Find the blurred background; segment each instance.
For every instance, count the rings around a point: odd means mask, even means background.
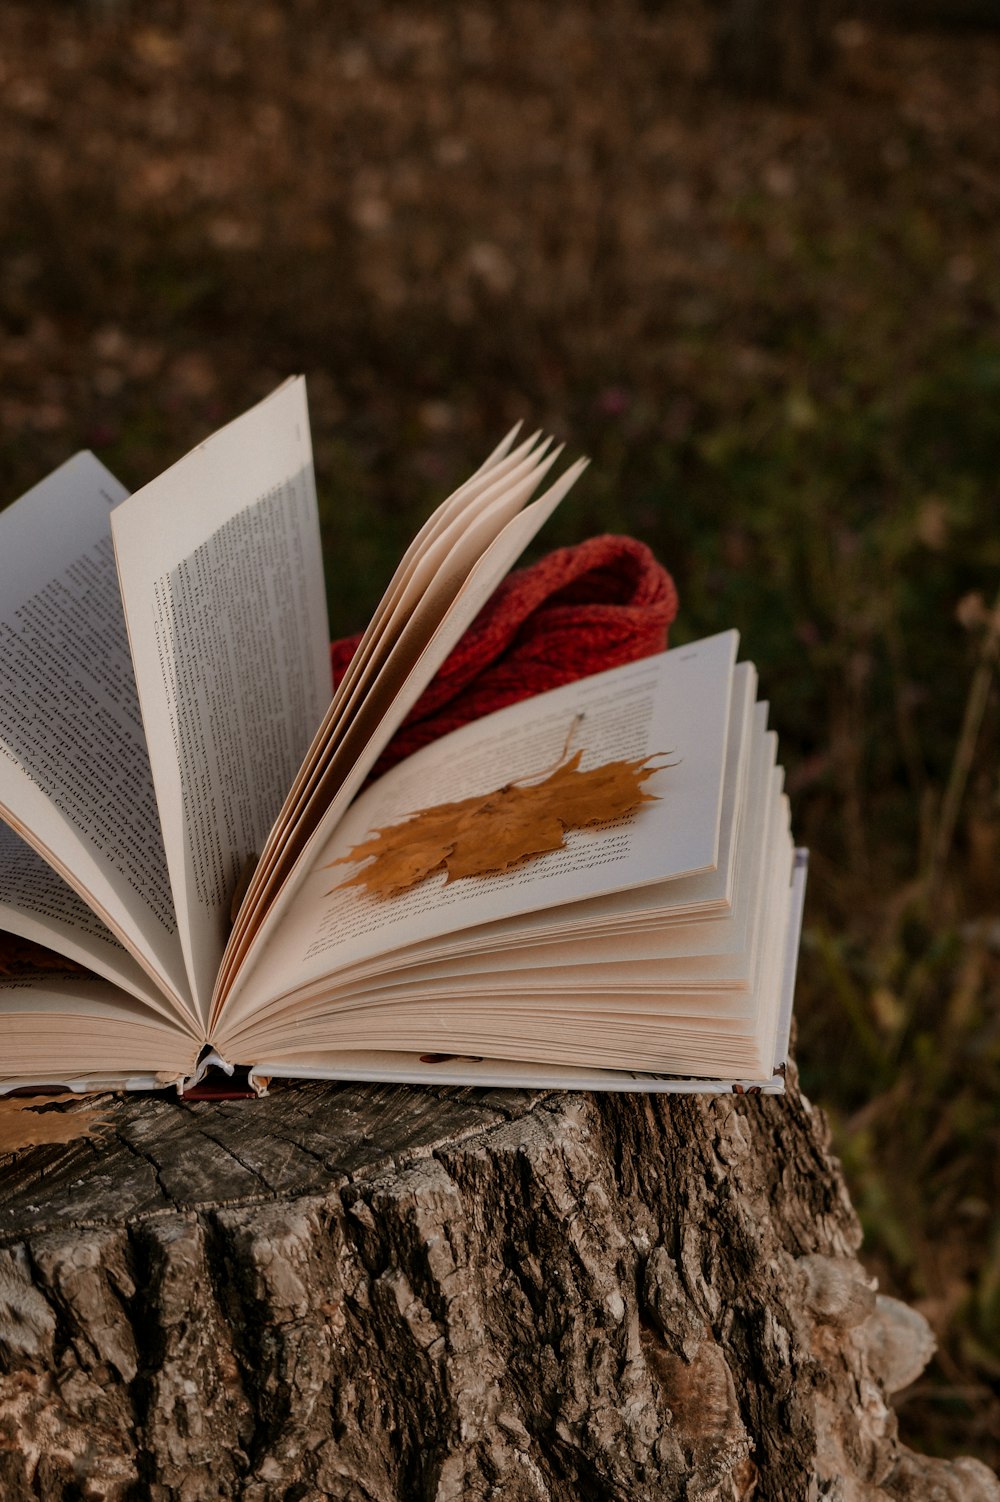
[[[879,1283],[926,1313],[941,1343],[934,1366],[899,1402],[902,1431],[916,1448],[1000,1463],[1000,726],[996,674],[1000,624],[1000,11],[996,0],[908,0],[832,5],[822,0],[340,0],[5,0],[0,15],[0,498],[8,502],[79,447],[90,447],[133,488],[294,371],[308,376],[334,636],[363,626],[413,528],[520,417],[554,431],[594,463],[535,551],[612,530],[646,539],[674,574],[682,599],[674,643],[736,625],[770,695],[800,838],[813,852],[797,1011],[803,1088],[828,1112]]]

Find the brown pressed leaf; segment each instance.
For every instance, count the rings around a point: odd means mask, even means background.
[[[561,849],[566,830],[621,820],[655,796],[641,787],[656,769],[652,758],[612,761],[584,772],[579,769],[582,751],[577,751],[540,782],[514,782],[488,794],[423,809],[397,824],[377,829],[331,866],[366,861],[365,865],[340,886],[361,886],[374,895],[389,896],[410,889],[436,870],[445,869],[448,880],[502,872],[528,857]]]
[[[72,1111],[45,1109],[78,1098],[70,1092],[52,1095],[0,1097],[0,1155],[13,1153],[26,1148],[42,1144],[59,1144],[95,1135],[104,1124],[105,1111],[87,1109]]]

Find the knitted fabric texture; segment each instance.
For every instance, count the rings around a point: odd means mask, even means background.
[[[534,565],[508,576],[483,608],[386,747],[371,773],[374,778],[418,749],[459,726],[515,702],[591,674],[664,650],[678,603],[674,582],[645,545],[629,537],[602,535],[575,546],[555,550]],[[339,684],[362,637],[357,635],[330,644],[334,688]]]

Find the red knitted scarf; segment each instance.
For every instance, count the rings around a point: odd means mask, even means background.
[[[416,750],[461,725],[517,701],[593,673],[666,649],[668,628],[677,612],[677,592],[670,576],[644,544],[628,537],[604,535],[551,553],[536,564],[510,575],[491,597],[383,751],[371,775],[376,777]],[[361,638],[357,635],[334,642],[330,648],[334,687],[338,685]]]

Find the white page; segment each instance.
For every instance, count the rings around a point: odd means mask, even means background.
[[[776,759],[777,739],[773,732],[766,732],[767,704],[761,701],[754,706],[750,749],[753,757],[727,754],[719,860],[714,868],[632,890],[611,891],[576,904],[571,914],[553,914],[547,907],[522,914],[515,929],[501,921],[468,932],[469,945],[476,948],[492,943],[499,947],[510,938],[518,943],[566,935],[569,926],[577,925],[593,933],[620,932],[627,923],[638,931],[650,926],[658,931],[668,925],[686,934],[697,924],[698,942],[713,950],[718,920],[728,923],[734,873],[743,841],[749,836],[752,852],[756,827],[763,829],[764,806],[747,811],[746,800],[758,790],[765,792],[767,769]],[[466,948],[466,934],[460,933],[434,949],[434,955],[461,954]],[[743,939],[730,926],[725,947],[742,946]]]
[[[287,1047],[284,1040],[251,1067],[250,1080],[256,1089],[264,1089],[271,1078],[310,1078],[497,1087],[579,1089],[621,1092],[710,1093],[752,1088],[767,1093],[784,1093],[783,1067],[787,1053],[803,908],[807,853],[797,849],[786,921],[778,987],[778,1015],[773,1074],[764,1069],[759,1076],[727,1080],[643,1071],[612,1070],[464,1056],[443,1052],[360,1049]]]
[[[293,906],[286,912],[280,935],[237,997],[219,1037],[223,1039],[234,1023],[288,991],[399,946],[506,915],[578,901],[626,883],[629,887],[711,867],[717,861],[736,634],[731,632],[581,680],[476,721],[413,756],[380,779],[356,801],[318,857]],[[524,862],[509,872],[447,884],[435,875],[410,891],[388,900],[337,885],[352,868],[322,869],[366,837],[371,829],[396,822],[416,809],[493,790],[499,783],[539,773],[556,764],[574,719],[583,713],[574,745],[584,749],[583,768],[623,756],[666,753],[678,764],[655,774],[645,786],[661,799],[644,805],[629,821],[604,829],[570,831],[565,849]]]
[[[547,908],[464,929],[460,932],[402,948],[393,955],[393,967],[474,964],[477,968],[500,964],[533,966],[536,949],[562,957],[567,940],[620,945],[623,922],[630,925],[636,952],[664,957],[690,954],[722,956],[738,954],[745,946],[746,926],[740,873],[748,861],[756,828],[763,829],[763,800],[747,808],[748,789],[766,791],[766,770],[763,740],[766,724],[765,707],[752,704],[757,675],[751,664],[739,663],[734,670],[717,864],[715,871],[575,903],[571,912]],[[721,903],[719,918],[691,918],[688,908],[692,883],[712,881],[739,906],[737,912]],[[381,968],[378,960],[344,970],[345,980],[361,982]],[[636,915],[654,920],[637,925]]]
[[[320,807],[324,822],[334,801],[343,807],[342,785],[360,786],[364,773],[358,774],[359,765],[370,766],[378,753],[370,751],[373,743],[384,744],[431,677],[430,662],[443,657],[440,645],[429,655],[433,642],[490,549],[503,535],[508,524],[524,523],[531,510],[517,514],[555,459],[554,454],[512,489],[502,487],[486,507],[450,526],[434,544],[434,556],[425,560],[424,585],[418,589],[416,570],[404,623],[386,657],[348,705],[343,725],[338,727],[335,744],[311,797]],[[552,509],[552,496],[564,494],[582,466],[582,462],[569,471],[535,504]],[[306,825],[311,836],[316,823]]]
[[[761,1040],[762,1068],[774,1061],[778,1050],[782,1012],[782,978],[785,967],[786,938],[793,898],[795,853],[790,830],[790,812],[787,798],[782,793],[777,799],[770,880],[761,884],[766,887],[762,914],[759,920],[760,943],[753,983],[756,1006],[755,1033]],[[775,787],[783,786],[783,768],[775,772]]]
[[[399,948],[356,964],[339,966],[334,979],[336,1009],[368,1004],[374,991],[381,993],[426,977],[470,976],[550,965],[563,967],[569,955],[585,954],[599,959],[620,958],[626,937],[630,956],[665,961],[674,956],[697,956],[700,968],[719,976],[745,974],[749,914],[764,845],[770,768],[774,761],[775,739],[766,733],[766,706],[749,702],[757,677],[750,664],[738,664],[734,670],[720,827],[718,867],[733,867],[721,880],[732,889],[732,905],[721,917],[696,920],[674,914],[677,906],[684,912],[684,892],[694,878],[679,878],[539,911],[529,911]],[[283,1014],[298,1021],[330,1006],[333,994],[327,980],[318,999],[310,999],[308,987],[260,1005],[246,1025],[254,1027]],[[641,753],[646,742],[624,745],[626,754]],[[616,729],[631,740],[628,724],[623,720]],[[645,921],[636,925],[637,912]]]
[[[341,777],[319,822],[277,892],[273,896],[261,922],[246,948],[234,958],[231,947],[225,970],[216,989],[210,1026],[213,1032],[230,995],[242,982],[280,923],[313,865],[316,852],[323,849],[330,835],[392,735],[512,565],[561,500],[585,466],[585,461],[577,461],[544,493],[506,524],[485,550],[459,586],[450,605],[416,655],[377,723],[368,728],[366,743],[358,747],[349,771]]]
[[[0,929],[42,945],[82,965],[142,999],[163,1015],[176,1015],[173,1006],[87,904],[27,843],[5,825],[0,823]]]
[[[366,1005],[375,998],[408,1000],[411,996],[459,993],[486,988],[493,994],[512,994],[520,989],[550,987],[582,996],[589,988],[608,989],[611,985],[632,988],[723,991],[747,989],[748,959],[746,952],[693,954],[697,933],[691,933],[681,955],[666,953],[657,931],[591,937],[583,931],[541,946],[512,947],[501,952],[483,952],[430,964],[397,969],[337,988],[337,1007],[350,998],[351,1004]]]
[[[399,566],[340,683],[324,725],[321,760],[326,760],[337,743],[331,735],[336,717],[349,724],[351,710],[378,681],[421,608],[432,605],[439,616],[482,551],[482,536],[498,534],[503,524],[519,511],[555,462],[560,451],[550,452],[551,439],[538,444],[538,434],[495,463],[487,462],[461,489],[439,506],[419,533]],[[495,519],[484,534],[482,524],[492,512]]]
[[[373,615],[336,690],[267,842],[248,894],[249,898],[265,882],[269,855],[282,844],[281,835],[290,824],[295,824],[328,756],[331,733],[361,675],[368,672],[373,659],[383,660],[401,631],[392,628],[408,598],[412,604],[422,591],[418,572],[437,539],[456,518],[472,506],[478,511],[484,491],[515,465],[537,444],[538,434],[509,453],[518,429],[513,429],[474,475],[433,512],[409,545]]]
[[[538,444],[539,432],[513,449],[520,423],[507,435],[475,473],[434,510],[411,541],[366,628],[338,687],[323,727],[321,745],[325,746],[332,715],[339,712],[341,702],[351,694],[361,673],[366,671],[372,656],[382,651],[382,644],[391,633],[391,620],[397,613],[397,608],[413,590],[414,583],[420,588],[418,573],[430,549],[458,516],[470,514],[470,506],[478,511],[483,494],[525,458]],[[305,770],[312,764],[308,756],[295,788],[306,780]]]
[[[497,1088],[548,1089],[618,1093],[731,1094],[736,1084],[742,1089],[754,1088],[765,1094],[784,1094],[784,1079],[779,1074],[764,1080],[712,1080],[636,1071],[619,1071],[463,1057],[457,1055],[367,1050],[316,1050],[290,1059],[277,1055],[254,1066],[250,1081],[258,1089],[275,1078],[292,1078]]]
[[[167,876],[166,864],[112,552],[108,513],[127,493],[91,454],[79,454],[0,515],[0,814],[101,914],[107,924],[180,1004],[188,993]]]
[[[614,992],[607,997],[603,1015],[580,1019],[559,1006],[543,1013],[540,1006],[532,1007],[532,1031],[517,1031],[515,1019],[500,1008],[489,1014],[453,1015],[445,1009],[412,1016],[409,1012],[391,1019],[372,1019],[360,1013],[337,1019],[336,1028],[307,1027],[296,1033],[294,1048],[283,1049],[280,1039],[264,1039],[259,1058],[291,1057],[329,1048],[335,1038],[337,1048],[463,1053],[492,1059],[519,1058],[525,1062],[558,1062],[568,1065],[735,1077],[764,1074],[760,1046],[744,1019],[662,1017],[645,1010],[634,1010]]]
[[[200,1048],[190,1029],[186,1033],[173,1021],[156,1016],[140,1001],[100,979],[89,976],[54,976],[18,979],[0,978],[0,1055],[3,1075],[23,1075],[56,1081],[69,1076],[123,1070],[150,1073],[165,1071],[173,1078],[191,1068]]]
[[[687,1003],[689,1012],[703,1015],[705,993],[713,996],[713,1011],[721,1016],[715,997],[733,992],[732,1012],[748,1013],[748,979],[756,963],[756,937],[761,895],[772,875],[780,777],[774,766],[775,736],[766,731],[766,706],[754,706],[753,771],[745,786],[748,804],[741,828],[732,906],[726,917],[692,921],[676,918],[671,909],[674,887],[684,889],[688,878],[623,889],[612,894],[618,910],[596,928],[592,914],[610,899],[595,898],[544,911],[551,938],[541,944],[521,942],[537,915],[531,911],[471,930],[470,946],[448,945],[448,954],[420,963],[436,946],[431,942],[406,947],[387,956],[337,971],[336,976],[262,1006],[243,1026],[238,1046],[273,1046],[283,1030],[297,1032],[313,1020],[334,1016],[334,1028],[346,1012],[384,1006],[409,1007],[414,996],[447,1000],[449,1016],[455,997],[492,1008],[502,995],[506,1004],[516,989],[567,988],[578,1002],[588,990],[613,987],[622,996],[641,986],[664,998],[670,992],[673,1011]],[[630,903],[648,919],[640,928],[632,921]],[[733,714],[743,706],[734,675]],[[638,962],[646,964],[644,975],[638,975]],[[729,756],[726,780],[734,770]],[[676,998],[687,986],[689,997]],[[261,1038],[266,1027],[269,1045]]]
[[[245,859],[260,850],[330,698],[326,608],[304,382],[299,378],[217,433],[115,511],[112,524],[123,597],[174,897],[191,987],[204,1012],[227,939],[231,896]]]
[[[546,444],[530,453],[530,441],[458,493],[464,497],[459,507],[452,496],[430,520],[422,547],[409,550],[407,568],[397,572],[386,599],[376,613],[382,629],[358,649],[270,834],[229,943],[222,979],[223,985],[275,892],[327,811],[344,777],[349,776],[377,726],[390,719],[394,729],[417,696],[402,697],[408,675],[486,546],[523,505],[558,456],[545,456]],[[444,525],[433,525],[440,515],[450,518]]]
[[[393,955],[394,965],[447,963],[482,956],[481,964],[532,964],[533,949],[549,946],[561,953],[568,924],[585,930],[598,943],[607,930],[609,943],[619,943],[620,917],[634,924],[636,943],[648,953],[664,957],[691,953],[719,955],[739,953],[745,945],[746,917],[725,905],[740,901],[740,872],[748,860],[756,828],[763,829],[763,802],[747,809],[747,793],[766,789],[767,761],[765,754],[766,707],[752,703],[757,675],[751,664],[738,663],[734,671],[720,823],[718,858],[713,871],[620,893],[614,893],[575,904],[572,913],[543,909],[462,930],[458,933],[406,947]],[[692,921],[688,910],[693,885],[712,881],[721,916]],[[378,970],[378,960],[347,972],[352,979]],[[640,930],[632,920],[648,912],[656,922]]]
[[[791,889],[788,907],[788,920],[781,969],[781,987],[776,1025],[774,1063],[776,1069],[783,1068],[788,1058],[796,976],[800,946],[808,865],[808,850],[798,846],[794,850]]]

